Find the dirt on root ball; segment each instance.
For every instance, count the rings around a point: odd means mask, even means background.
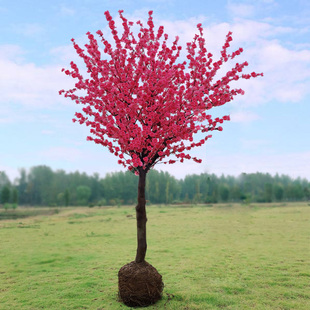
[[[119,296],[125,305],[132,307],[145,307],[155,303],[161,299],[164,285],[162,281],[162,276],[158,272],[153,266],[146,262],[137,263],[134,261],[125,265],[119,270],[118,277]]]

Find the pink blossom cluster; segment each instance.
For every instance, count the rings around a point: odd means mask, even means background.
[[[91,135],[86,138],[108,148],[113,154],[119,158],[118,163],[132,170],[148,170],[160,161],[171,164],[178,160],[182,162],[186,159],[192,159],[200,164],[201,160],[188,154],[191,149],[202,145],[212,136],[208,133],[215,130],[222,131],[221,123],[230,120],[229,115],[213,119],[208,112],[211,108],[230,102],[236,95],[245,93],[242,89],[231,89],[229,83],[235,80],[253,78],[263,74],[259,73],[241,74],[248,63],[238,63],[219,80],[214,80],[217,72],[223,64],[241,54],[242,48],[228,55],[227,51],[232,40],[230,31],[227,36],[221,52],[221,58],[214,62],[212,54],[207,51],[201,23],[197,25],[199,32],[191,42],[187,43],[187,61],[177,62],[182,47],[178,45],[178,37],[168,46],[168,36],[161,25],[155,32],[152,14],[150,10],[146,28],[140,21],[136,22],[140,29],[136,37],[132,31],[133,22],[128,21],[123,15],[123,11],[119,11],[124,31],[120,35],[108,10],[105,14],[115,43],[113,48],[100,30],[96,32],[104,47],[100,48],[94,35],[88,32],[89,43],[83,49],[72,39],[75,50],[84,61],[87,68],[88,77],[84,79],[75,63],[71,62],[71,70],[63,69],[64,73],[77,80],[73,89],[58,92],[84,106],[81,113],[76,113],[73,120],[90,127]],[[194,134],[204,133],[204,138],[194,143]],[[176,160],[164,160],[171,155],[175,155]],[[102,58],[102,51],[106,55]]]

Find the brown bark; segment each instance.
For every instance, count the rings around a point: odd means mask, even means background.
[[[145,261],[145,257],[147,248],[146,235],[146,225],[147,219],[146,214],[146,210],[145,205],[146,207],[145,191],[146,177],[147,171],[140,169],[139,173],[138,194],[138,202],[136,208],[137,231],[137,251],[135,261],[136,263],[140,263]]]

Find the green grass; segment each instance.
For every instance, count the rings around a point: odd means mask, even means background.
[[[184,207],[148,206],[148,246],[147,261],[157,268],[163,276],[165,286],[163,299],[148,309],[173,309],[177,310],[208,309],[306,309],[310,309],[310,207],[305,203],[298,204],[242,206],[238,205],[223,205]],[[0,308],[4,310],[19,309],[46,309],[50,310],[87,309],[129,309],[117,301],[117,274],[120,267],[134,259],[136,247],[136,230],[134,207],[117,208],[67,209],[50,216],[44,215],[20,219],[0,221]]]

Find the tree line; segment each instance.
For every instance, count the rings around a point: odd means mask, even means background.
[[[138,176],[128,171],[109,173],[102,178],[97,174],[90,175],[78,172],[68,173],[63,170],[53,171],[49,166],[36,166],[29,169],[20,169],[18,177],[11,183],[5,172],[0,172],[0,203],[4,205],[9,203],[27,206],[94,206],[132,204],[136,204]],[[278,175],[272,176],[267,173],[243,173],[237,177],[211,174],[206,173],[187,175],[184,179],[178,180],[167,172],[152,170],[149,174],[146,186],[146,196],[149,203],[157,204],[206,203],[231,202],[266,202],[299,201],[310,200],[310,182],[306,179],[293,179],[286,175]]]

